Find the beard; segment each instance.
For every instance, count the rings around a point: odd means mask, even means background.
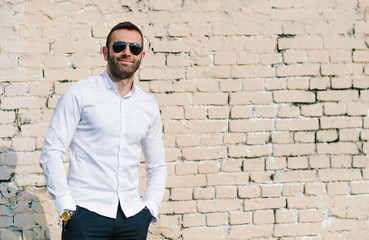
[[[131,78],[137,70],[139,67],[141,63],[142,56],[140,56],[140,58],[136,60],[133,58],[129,58],[128,56],[124,55],[121,56],[116,58],[113,56],[108,52],[108,65],[110,72],[114,78],[115,80],[119,80]],[[132,62],[133,63],[127,66],[122,65],[119,61],[124,59]]]

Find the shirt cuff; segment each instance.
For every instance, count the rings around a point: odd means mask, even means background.
[[[73,196],[64,196],[55,200],[56,207],[58,211],[60,217],[62,213],[63,213],[65,209],[72,210],[76,210],[76,205],[72,197]]]
[[[151,214],[153,217],[152,221],[150,222],[152,223],[156,223],[157,221],[160,204],[159,207],[156,203],[152,202],[145,202],[146,207],[150,210]]]

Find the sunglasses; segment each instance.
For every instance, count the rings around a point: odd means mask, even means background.
[[[129,44],[124,42],[118,42],[120,41],[116,42],[112,45],[113,50],[115,53],[119,53],[123,51],[126,48],[127,44],[128,44],[129,48],[131,53],[135,55],[139,55],[142,52],[143,48],[139,44],[133,43],[129,43]]]

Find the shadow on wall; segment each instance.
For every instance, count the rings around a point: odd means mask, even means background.
[[[58,218],[54,204],[50,198],[48,193],[44,186],[44,181],[40,167],[38,165],[38,153],[32,152],[10,152],[9,147],[0,146],[0,161],[1,159],[0,171],[0,240],[29,240],[33,239],[40,240],[47,240],[60,239],[60,228]]]

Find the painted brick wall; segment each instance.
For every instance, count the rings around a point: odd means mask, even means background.
[[[0,233],[1,239],[59,239],[60,225],[55,208],[45,188],[45,182],[38,161],[46,130],[58,98],[70,83],[102,72],[106,65],[101,52],[108,30],[118,22],[128,20],[140,25],[145,35],[147,55],[138,74],[139,85],[156,99],[161,109],[168,167],[167,189],[162,205],[159,222],[150,228],[150,239],[215,240],[268,239],[299,240],[336,239],[369,240],[369,116],[369,0],[363,0],[113,0],[0,0],[0,7]],[[144,181],[144,168],[140,167],[140,176]]]

